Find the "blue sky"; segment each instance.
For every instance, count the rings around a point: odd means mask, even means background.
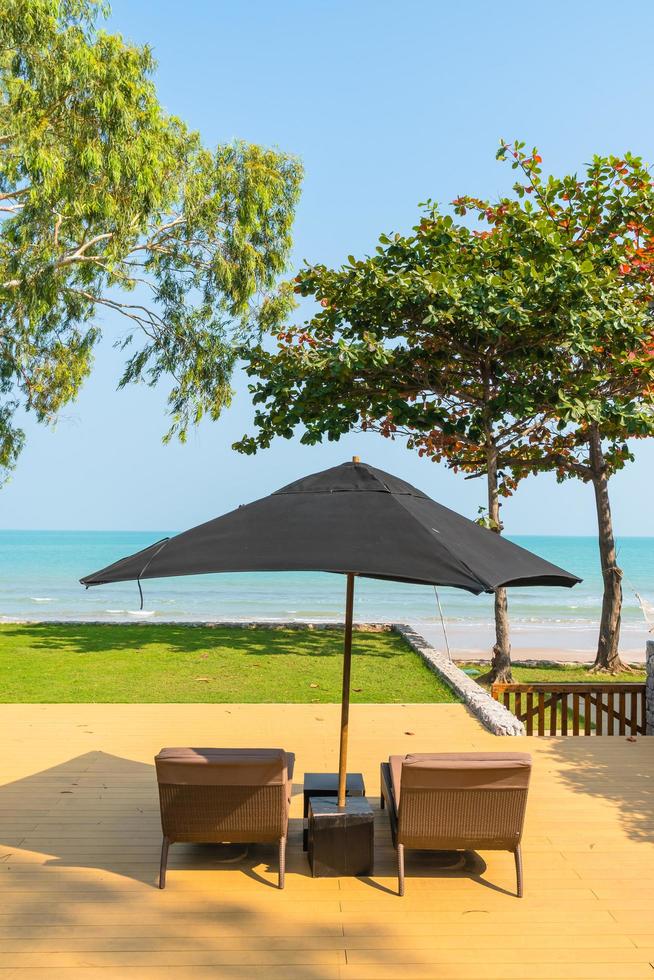
[[[633,0],[627,7],[607,2],[550,2],[530,8],[521,3],[360,0],[231,0],[114,0],[110,28],[137,42],[150,42],[160,63],[156,78],[162,104],[200,130],[207,145],[238,137],[279,147],[300,156],[307,171],[295,231],[294,264],[307,260],[338,264],[349,254],[371,251],[380,232],[410,228],[427,197],[446,203],[462,192],[493,196],[510,188],[512,171],[493,160],[498,139],[518,137],[540,147],[546,169],[573,172],[594,153],[634,151],[654,161],[652,40],[654,7],[649,0]],[[252,459],[233,453],[230,443],[249,429],[250,407],[242,378],[236,378],[236,401],[219,423],[202,425],[185,446],[160,444],[166,425],[163,393],[143,388],[115,391],[122,360],[111,345],[122,325],[103,314],[104,341],[97,353],[95,370],[77,403],[66,410],[54,431],[26,422],[28,442],[11,483],[1,493],[0,527],[17,528],[180,529],[262,495],[300,475],[346,460],[354,453],[413,482],[445,504],[473,517],[484,500],[483,481],[466,481],[374,435],[353,435],[337,443],[309,449],[283,440]],[[575,482],[559,487],[550,476],[526,481],[505,508],[506,531],[517,533],[595,533],[592,490]],[[649,503],[654,475],[654,444],[639,444],[636,463],[612,481],[616,530],[623,534],[654,534],[654,517]]]

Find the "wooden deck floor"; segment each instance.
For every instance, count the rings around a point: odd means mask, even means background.
[[[481,854],[478,874],[438,872],[428,861],[408,856],[406,898],[396,898],[393,857],[385,815],[378,813],[375,879],[311,879],[300,845],[301,781],[304,770],[333,770],[336,758],[337,707],[329,705],[0,705],[0,978],[136,978],[275,978],[312,980],[408,978],[616,978],[654,977],[654,738],[502,739],[502,748],[531,750],[536,760],[524,846],[526,897],[515,899],[513,861],[509,854]],[[235,866],[218,865],[210,848],[173,847],[166,891],[155,889],[160,838],[152,755],[164,744],[229,745],[280,745],[298,753],[286,891],[275,889],[274,851],[261,846],[251,848],[247,859]],[[378,763],[392,751],[498,748],[498,740],[483,732],[463,707],[456,705],[354,705],[351,720],[351,770],[363,770],[372,804],[378,804]]]

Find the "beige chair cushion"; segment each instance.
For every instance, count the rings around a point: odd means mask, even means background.
[[[531,769],[531,756],[525,753],[487,752],[483,753],[414,753],[404,756],[389,756],[389,762],[393,792],[397,806],[400,799],[401,785],[418,789],[472,789],[495,788],[523,788],[528,786]]]
[[[403,755],[391,755],[389,758],[389,764],[392,788],[396,806],[399,802],[401,781],[402,766],[406,757]]]
[[[252,786],[286,784],[292,780],[295,756],[280,749],[202,748],[163,748],[155,758],[158,782],[182,785],[197,785]]]

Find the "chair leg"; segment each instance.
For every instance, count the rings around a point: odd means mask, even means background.
[[[282,837],[279,842],[279,870],[278,885],[279,889],[283,889],[285,885],[285,870],[286,844],[287,840],[286,837]]]
[[[517,897],[522,898],[523,896],[523,871],[521,850],[521,846],[517,845],[514,852],[516,870],[517,884]]]
[[[398,894],[400,897],[404,895],[405,881],[404,852],[404,845],[399,843],[397,844],[397,858],[398,880]]]
[[[160,866],[159,881],[159,888],[163,889],[165,888],[168,853],[170,842],[168,838],[164,836],[162,842]]]
[[[383,785],[382,785],[380,789],[380,809],[384,811],[385,805],[385,799]]]

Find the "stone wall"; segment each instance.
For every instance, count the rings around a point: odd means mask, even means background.
[[[646,669],[647,673],[646,684],[646,735],[654,735],[654,640],[648,640],[646,646]]]

